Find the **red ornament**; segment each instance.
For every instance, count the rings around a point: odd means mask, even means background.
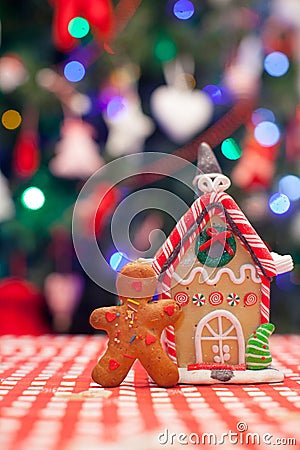
[[[112,187],[108,190],[106,185],[105,184],[96,190],[96,196],[98,193],[98,198],[102,198],[100,204],[98,206],[96,213],[94,225],[96,234],[99,235],[101,232],[108,218],[114,210],[120,198],[120,192],[116,187]],[[103,192],[103,189],[107,191],[102,199]]]
[[[262,43],[264,49],[266,53],[277,51],[286,54],[289,58],[293,56],[297,43],[297,33],[295,28],[289,23],[274,16],[270,16],[264,23],[261,35]]]
[[[37,140],[38,141],[36,133],[30,130],[23,130],[19,135],[14,151],[14,158],[13,163],[14,169],[16,174],[25,177],[31,177],[37,170],[39,166],[40,162],[40,154]]]
[[[76,215],[75,217],[79,224],[80,228],[85,235],[92,236],[96,233],[96,237],[100,235],[108,219],[115,209],[121,197],[120,191],[115,187],[105,182],[104,182],[95,188],[88,197],[78,201],[76,209]]]
[[[278,154],[279,142],[273,146],[267,147],[260,145],[256,140],[254,136],[254,127],[250,124],[243,145],[243,152],[241,157],[238,161],[231,174],[231,179],[235,185],[243,189],[250,191],[269,188],[273,180],[275,172],[275,164]]]
[[[48,325],[44,315],[45,311],[45,302],[43,297],[39,290],[32,284],[25,280],[15,277],[3,279],[0,283],[0,334],[25,335],[39,335],[51,332],[50,326]]]
[[[58,50],[66,52],[72,49],[78,41],[69,33],[68,28],[69,22],[76,17],[83,17],[88,21],[92,31],[100,42],[104,42],[110,40],[114,26],[113,9],[110,0],[49,0],[54,7],[53,28],[53,36],[54,44]]]

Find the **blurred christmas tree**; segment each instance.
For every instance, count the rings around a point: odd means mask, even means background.
[[[42,291],[53,318],[54,331],[91,332],[87,324],[89,313],[98,305],[114,302],[114,297],[100,288],[84,274],[74,253],[71,235],[72,212],[77,197],[86,179],[99,168],[123,155],[145,151],[174,153],[195,163],[199,144],[203,138],[213,146],[223,171],[233,179],[232,193],[267,244],[280,254],[291,253],[295,263],[294,273],[279,276],[272,293],[272,320],[279,332],[296,332],[300,330],[300,308],[298,302],[300,286],[300,213],[298,208],[300,195],[300,124],[299,103],[300,6],[296,0],[245,1],[241,0],[208,0],[200,2],[185,0],[120,0],[111,3],[107,0],[52,0],[48,2],[3,0],[1,10],[0,84],[1,107],[0,146],[1,191],[0,216],[0,276],[4,284],[15,276],[30,282]],[[114,187],[99,206],[97,199],[108,185],[99,183],[81,205],[80,216],[87,234],[96,231],[99,244],[108,261],[113,253],[121,261],[116,250],[109,236],[109,220],[118,201],[132,191],[138,191],[144,182],[138,178],[121,189]],[[132,240],[142,249],[147,247],[149,233],[157,226],[168,233],[174,222],[152,210],[141,213],[134,223]],[[172,190],[190,205],[194,195],[168,179],[153,182],[152,186]],[[70,300],[61,308],[62,301],[53,302],[53,298],[63,298],[62,291]],[[78,276],[76,282],[69,274]]]

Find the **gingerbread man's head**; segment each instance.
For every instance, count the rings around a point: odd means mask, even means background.
[[[116,284],[119,297],[122,302],[129,298],[135,298],[142,299],[146,302],[151,300],[155,292],[157,281],[156,275],[152,267],[146,262],[142,260],[137,260],[129,263],[122,268],[117,278]]]

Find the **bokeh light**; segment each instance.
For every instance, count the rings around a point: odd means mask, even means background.
[[[292,284],[300,286],[300,264],[295,264],[294,269],[290,274],[290,280]]]
[[[276,284],[279,289],[287,292],[292,290],[293,289],[293,285],[291,281],[291,278],[290,273],[285,273],[276,276]]]
[[[11,109],[6,111],[2,114],[1,122],[2,121],[3,126],[7,129],[12,130],[18,128],[22,121],[22,118],[19,112],[15,110]]]
[[[77,92],[72,95],[70,99],[70,108],[77,114],[81,116],[83,115],[87,115],[92,109],[92,102],[91,98],[87,95],[82,94]]]
[[[266,121],[275,123],[275,116],[273,112],[269,109],[265,108],[257,108],[252,114],[251,119],[254,126],[256,126],[260,123]]]
[[[270,197],[269,202],[269,206],[271,210],[274,214],[280,215],[284,214],[289,210],[290,206],[290,201],[288,197],[284,194],[280,193],[277,192]]]
[[[111,255],[109,263],[110,265],[114,271],[120,271],[124,265],[128,263],[129,261],[129,260],[126,254],[121,252],[116,252]]]
[[[116,120],[121,120],[127,112],[128,110],[128,103],[124,97],[120,96],[115,96],[109,101],[107,105],[106,110],[107,117],[111,120],[118,121]]]
[[[68,81],[73,82],[77,82],[81,80],[82,80],[85,75],[85,69],[82,63],[81,63],[77,61],[72,61],[68,63],[67,63],[64,69],[64,75]]]
[[[166,62],[171,60],[175,57],[177,53],[177,49],[175,43],[169,39],[162,39],[158,41],[157,42],[154,48],[154,54],[156,58],[162,62]]]
[[[224,140],[221,145],[221,151],[225,157],[231,160],[236,160],[240,158],[242,153],[242,152],[237,142],[232,138],[227,138],[229,139]]]
[[[108,103],[115,97],[119,95],[119,90],[116,89],[110,86],[109,86],[101,89],[101,90],[98,97],[98,103],[99,107],[102,112],[106,112]]]
[[[44,194],[41,189],[40,189],[36,187],[33,186],[29,187],[22,193],[21,200],[24,206],[28,209],[33,210],[37,210],[41,208],[44,204],[45,202],[45,198]]]
[[[280,77],[282,76],[288,71],[289,67],[289,59],[284,53],[276,51],[269,54],[265,57],[264,64],[264,68],[267,73],[272,76],[276,77]]]
[[[299,199],[300,197],[300,178],[294,175],[286,175],[279,180],[279,192],[286,195],[291,201],[295,201]]]
[[[278,142],[280,138],[280,132],[278,127],[275,123],[268,121],[265,121],[261,122],[255,127],[254,132],[254,136],[258,143],[263,146],[268,147],[273,146],[278,143]]]
[[[85,18],[81,17],[76,17],[71,20],[70,21],[68,25],[68,30],[71,36],[75,38],[82,38],[88,34],[90,29],[90,26],[88,22]]]
[[[219,105],[223,105],[228,104],[231,100],[231,96],[228,89],[226,88],[227,87],[210,84],[205,86],[202,90],[209,96],[214,104]]]
[[[179,73],[175,78],[174,85],[180,89],[188,89],[192,90],[195,89],[196,85],[196,81],[193,75],[188,73]]]
[[[214,103],[219,105],[222,101],[222,92],[220,88],[218,86],[214,85],[208,85],[203,88],[204,93],[205,91]]]
[[[188,0],[179,0],[174,4],[173,11],[174,14],[178,19],[183,20],[187,20],[191,18],[193,16],[194,12],[194,6],[192,2]]]

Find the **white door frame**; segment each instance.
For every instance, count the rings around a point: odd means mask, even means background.
[[[215,340],[219,341],[219,347],[221,350],[220,357],[221,355],[221,363],[224,364],[222,348],[222,340],[237,340],[238,344],[238,358],[239,364],[245,363],[245,344],[244,337],[241,325],[238,319],[230,312],[226,310],[216,310],[218,311],[213,311],[204,316],[199,322],[196,329],[195,336],[196,363],[202,363],[202,341],[206,340]],[[219,333],[217,333],[206,323],[217,317],[218,319],[218,323]],[[227,330],[223,331],[222,326],[222,316],[229,320],[232,324]],[[210,330],[211,336],[202,336],[202,333],[205,326]],[[236,336],[228,336],[232,329],[236,329]]]

